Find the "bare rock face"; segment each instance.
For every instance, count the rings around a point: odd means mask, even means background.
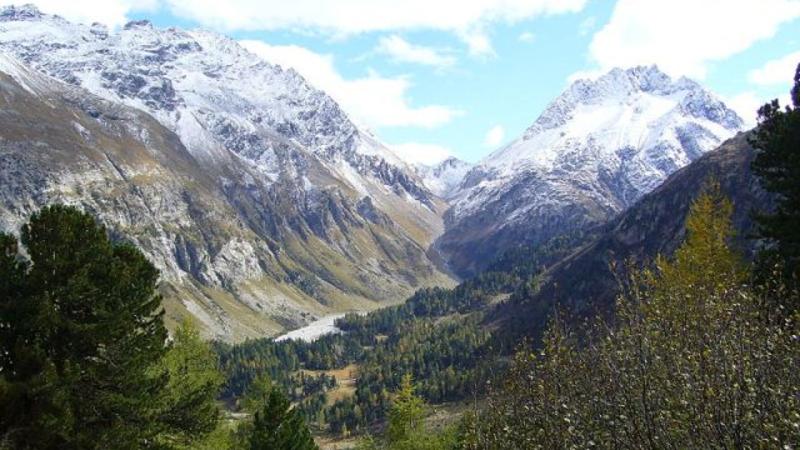
[[[436,248],[450,263],[450,267],[461,276],[475,273],[505,251],[518,245],[536,245],[560,235],[576,233],[606,222],[661,184],[669,175],[693,161],[742,129],[743,121],[713,95],[694,82],[684,78],[673,80],[655,67],[638,67],[626,70],[616,69],[594,81],[579,80],[553,101],[520,138],[492,153],[465,174],[445,216],[446,231],[436,243]]]
[[[0,144],[0,229],[15,232],[33,211],[50,202],[74,203],[98,216],[118,238],[134,240],[162,271],[170,321],[190,312],[201,321],[208,335],[229,340],[275,333],[335,311],[372,308],[379,302],[400,300],[418,287],[451,282],[426,256],[426,249],[441,230],[444,205],[409,167],[367,132],[358,129],[330,97],[308,85],[297,73],[262,61],[231,40],[211,33],[156,28],[146,22],[131,22],[116,33],[101,27],[75,24],[26,6],[0,9],[0,71],[3,79]]]

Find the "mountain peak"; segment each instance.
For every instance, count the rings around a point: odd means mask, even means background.
[[[469,166],[470,164],[454,156],[451,156],[431,166],[433,168],[436,170],[443,170],[449,167],[454,167]]]
[[[655,65],[648,66],[637,66],[625,69],[615,68],[595,79],[588,79],[584,78],[574,81],[561,97],[567,96],[573,102],[587,103],[599,99],[615,96],[622,96],[637,92],[664,93],[683,87],[691,87],[684,82],[675,83],[670,76],[663,72]]]
[[[744,124],[737,114],[729,109],[715,96],[706,90],[698,83],[685,77],[674,80],[655,65],[637,66],[625,69],[615,68],[595,79],[579,79],[572,83],[560,96],[555,99],[526,131],[522,139],[529,139],[536,135],[548,130],[563,126],[571,119],[575,110],[581,105],[586,106],[612,102],[622,103],[629,102],[634,96],[647,95],[682,101],[681,106],[685,113],[716,121],[728,129],[740,129]],[[701,102],[706,108],[699,108]],[[684,106],[685,102],[692,103]]]
[[[612,82],[627,83],[635,89],[644,92],[652,92],[667,89],[673,85],[673,81],[671,77],[662,71],[654,64],[649,66],[637,66],[626,69],[617,68],[613,69],[607,74],[597,80],[597,84],[605,82]]]
[[[43,14],[41,12],[34,4],[26,4],[25,5],[19,6],[11,5],[0,8],[0,21],[17,20],[32,20],[41,18]]]
[[[631,205],[644,194],[651,191],[671,174],[712,149],[744,127],[742,120],[718,98],[695,82],[685,78],[673,79],[655,66],[640,66],[627,69],[614,69],[594,80],[577,80],[552,102],[521,137],[490,154],[465,175],[457,190],[450,194],[454,200],[446,218],[446,231],[437,242],[437,248],[449,257],[452,269],[463,275],[468,275],[509,248],[524,242],[534,245],[545,243],[550,239],[602,223]],[[471,252],[464,250],[471,247],[480,248]]]

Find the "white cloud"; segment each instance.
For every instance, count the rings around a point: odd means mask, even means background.
[[[419,164],[434,165],[453,155],[453,153],[449,148],[434,144],[411,142],[407,143],[392,145],[390,147],[398,156],[407,162],[414,164]]]
[[[207,25],[229,29],[242,29],[259,30],[297,28],[312,28],[348,34],[375,31],[418,29],[433,29],[449,31],[466,30],[477,25],[493,22],[505,22],[510,23],[540,15],[574,12],[582,9],[587,0],[436,0],[408,0],[401,2],[394,0],[296,0],[289,1],[233,0],[222,2],[215,0],[166,0],[178,14],[198,20]]]
[[[484,141],[484,145],[487,147],[492,148],[496,147],[502,143],[505,136],[505,132],[504,128],[500,125],[496,125],[489,130],[485,136]]]
[[[791,105],[788,93],[791,88],[794,74],[800,59],[800,51],[779,58],[768,61],[762,67],[752,70],[748,73],[748,82],[761,87],[759,91],[764,91],[765,87],[776,95],[768,95],[760,94],[755,91],[746,91],[725,99],[726,103],[732,108],[751,126],[755,125],[757,120],[757,111],[761,106],[777,97],[781,105]]]
[[[455,57],[445,54],[434,48],[412,44],[401,37],[397,35],[392,35],[381,38],[375,50],[378,53],[387,55],[393,60],[397,62],[406,62],[432,66],[442,68],[452,66],[456,61]]]
[[[460,31],[457,33],[460,39],[465,42],[471,55],[481,57],[495,56],[495,53],[489,37],[485,29],[481,27],[476,27],[466,31]]]
[[[535,34],[531,32],[526,32],[521,33],[518,37],[519,42],[529,43],[533,43],[535,40]]]
[[[749,72],[748,77],[749,81],[758,85],[775,85],[780,84],[791,85],[794,74],[797,67],[800,62],[800,51],[785,55],[787,56],[769,61],[761,68]]]
[[[734,96],[723,99],[725,103],[742,117],[748,127],[752,127],[756,124],[757,112],[760,106],[764,104],[765,100],[761,98],[754,92],[744,92]]]
[[[115,28],[125,23],[129,14],[135,11],[151,11],[163,6],[168,7],[176,16],[196,21],[204,26],[228,32],[236,30],[297,30],[317,32],[338,36],[370,32],[386,32],[423,29],[452,32],[466,43],[471,54],[484,56],[494,54],[486,29],[489,25],[500,23],[510,24],[540,16],[579,12],[588,0],[407,0],[400,2],[393,0],[229,0],[225,1],[209,0],[0,0],[0,5],[31,2],[46,12],[61,15],[70,20],[86,23],[100,22]]]
[[[407,0],[403,1],[389,0],[270,0],[228,0],[223,2],[216,0],[162,0],[169,4],[174,13],[182,17],[195,20],[206,26],[224,30],[268,30],[287,29],[320,31],[335,35],[346,35],[368,32],[414,30],[424,29],[453,32],[466,42],[471,53],[482,55],[491,54],[491,46],[485,30],[488,25],[495,23],[513,23],[538,16],[577,12],[583,8],[587,0]]]
[[[98,22],[113,28],[123,25],[128,21],[128,14],[135,11],[154,11],[158,6],[158,0],[28,0],[23,1],[0,1],[0,6],[17,5],[24,3],[31,3],[45,13],[59,15],[70,21],[88,24]]]
[[[785,0],[619,0],[615,6],[610,21],[594,35],[589,49],[591,61],[602,69],[623,66],[658,64],[660,68],[674,75],[686,75],[702,79],[706,74],[709,63],[725,59],[748,48],[756,42],[773,36],[781,24],[800,16],[800,0]]]
[[[777,97],[781,105],[788,105],[790,100],[788,94],[775,95],[771,96],[760,95],[752,91],[747,91],[731,97],[723,98],[724,102],[741,116],[748,127],[754,127],[757,121],[757,112],[760,107]]]
[[[258,40],[239,41],[244,47],[268,61],[286,67],[294,68],[313,85],[331,95],[353,119],[368,126],[377,127],[413,126],[431,128],[447,123],[462,112],[450,107],[440,105],[412,106],[408,103],[407,92],[411,85],[406,77],[385,78],[371,71],[365,78],[345,79],[335,69],[333,56],[320,54],[298,46],[274,46]]]

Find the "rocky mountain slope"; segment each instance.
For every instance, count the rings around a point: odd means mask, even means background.
[[[749,168],[755,152],[747,141],[748,133],[741,133],[669,177],[664,183],[599,230],[596,238],[578,248],[571,254],[549,268],[542,276],[541,288],[530,297],[522,297],[502,308],[499,316],[504,317],[516,329],[528,334],[540,331],[555,304],[573,314],[584,315],[610,311],[618,291],[617,276],[623,276],[625,260],[629,259],[638,264],[650,262],[659,254],[668,255],[675,251],[685,238],[685,221],[692,201],[709,181],[716,180],[724,194],[732,200],[734,208],[732,221],[737,233],[734,245],[748,257],[752,257],[758,245],[751,237],[754,231],[753,211],[770,211],[774,206],[774,197],[763,190]]]
[[[483,159],[464,176],[445,219],[446,231],[436,243],[436,248],[450,263],[450,268],[460,275],[472,275],[505,251],[521,244],[538,245],[560,235],[577,233],[607,221],[663,182],[669,175],[717,146],[743,127],[743,121],[716,97],[694,82],[685,78],[674,80],[654,67],[638,67],[626,70],[615,69],[595,81],[579,80],[553,101],[521,137]]]
[[[171,319],[189,312],[199,319],[209,335],[231,340],[277,332],[334,311],[369,308],[382,301],[399,301],[419,286],[450,282],[426,256],[426,248],[442,228],[440,214],[445,204],[428,190],[416,173],[370,134],[357,128],[330,97],[308,85],[296,72],[276,67],[247,52],[232,40],[207,32],[155,28],[145,22],[133,22],[114,33],[99,25],[74,24],[27,6],[0,9],[0,49],[5,56],[0,65],[4,81],[0,155],[3,162],[1,177],[0,229],[15,231],[30,213],[47,202],[60,201],[78,204],[98,215],[115,233],[135,240],[162,271]]]

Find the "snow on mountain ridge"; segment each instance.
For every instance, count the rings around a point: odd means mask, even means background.
[[[498,177],[512,176],[517,172],[535,167],[541,170],[553,170],[563,156],[571,152],[579,141],[586,137],[600,144],[595,148],[602,153],[612,153],[622,148],[652,148],[661,140],[679,141],[675,131],[690,122],[696,122],[719,137],[728,137],[743,127],[743,121],[720,100],[693,81],[684,78],[674,81],[654,66],[626,69],[615,69],[594,81],[578,80],[548,106],[545,110],[520,138],[487,156],[479,164],[482,170]]]
[[[529,138],[536,134],[565,124],[576,106],[580,105],[591,105],[614,98],[619,99],[624,99],[637,92],[665,96],[684,91],[699,93],[707,93],[699,84],[694,81],[684,77],[674,81],[666,74],[660,71],[656,65],[651,66],[639,66],[627,69],[616,68],[595,80],[580,79],[571,84],[567,90],[552,102],[530,127],[524,132],[524,138]],[[737,126],[741,120],[731,110],[724,119]],[[711,98],[705,98],[709,103]]]
[[[356,169],[362,176],[373,180],[359,180],[357,184],[371,187],[361,194],[374,196],[376,187],[388,195],[399,188],[430,207],[428,195],[410,167],[369,133],[359,130],[334,100],[309,84],[295,71],[272,64],[249,52],[232,39],[209,31],[157,28],[147,21],[134,21],[113,32],[98,23],[90,26],[71,23],[59,17],[41,13],[33,5],[19,7],[9,6],[0,10],[0,48],[13,54],[27,64],[69,84],[79,85],[104,98],[147,111],[181,136],[187,146],[197,157],[215,159],[229,157],[227,149],[249,160],[269,173],[279,172],[280,168],[270,166],[276,141],[300,145],[327,163],[335,171],[344,163]],[[393,178],[404,178],[405,186],[388,185],[392,181],[380,178],[388,170],[378,168],[382,160],[390,165]]]
[[[13,5],[1,8],[0,9],[0,21],[5,20],[23,20],[40,18],[42,15],[36,6],[32,4],[25,4],[17,7]]]
[[[467,273],[475,268],[474,260],[489,261],[503,251],[503,246],[543,242],[558,235],[585,228],[603,222],[623,210],[664,181],[670,174],[711,150],[743,128],[743,121],[719,99],[694,81],[684,78],[674,80],[654,66],[612,70],[595,80],[578,80],[557,97],[518,139],[488,155],[465,175],[445,218],[446,231],[436,245]],[[475,259],[465,249],[479,244],[470,240],[480,240],[480,255]]]

